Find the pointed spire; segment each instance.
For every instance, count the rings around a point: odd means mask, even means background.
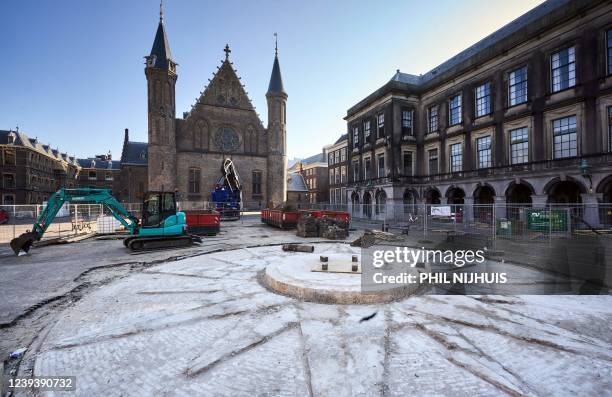
[[[283,84],[279,62],[278,57],[277,33],[274,33],[275,39],[275,57],[271,76],[269,84],[268,93],[285,93]]]
[[[160,0],[160,18],[155,38],[148,61],[148,65],[160,69],[170,69],[170,65],[169,61],[172,61],[172,58],[169,44],[165,30],[163,20],[163,2]]]

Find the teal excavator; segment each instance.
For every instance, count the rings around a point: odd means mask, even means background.
[[[112,195],[110,189],[81,188],[75,189],[61,188],[49,198],[48,203],[38,217],[31,230],[13,239],[10,245],[17,256],[21,252],[27,253],[35,241],[39,241],[62,207],[66,203],[89,203],[102,204],[105,209],[123,225],[130,235],[122,241],[126,247],[135,251],[173,247],[183,247],[201,241],[199,237],[188,234],[185,213],[177,211],[175,192],[148,192],[145,196],[142,213],[142,222],[123,207]]]

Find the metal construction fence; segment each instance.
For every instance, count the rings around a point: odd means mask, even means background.
[[[574,204],[537,206],[518,204],[475,204],[471,205],[461,204],[357,204],[300,204],[297,209],[311,209],[345,211],[350,212],[352,225],[357,228],[375,228],[404,233],[421,232],[426,235],[432,232],[467,234],[475,234],[499,238],[527,239],[550,238],[555,236],[568,237],[574,234],[588,232],[612,236],[612,203],[600,203],[595,205],[585,204]]]
[[[101,234],[112,233],[122,229],[121,225],[102,204],[65,204],[60,210],[57,215],[44,234],[43,239],[51,239],[76,236],[85,233],[94,233]],[[0,244],[7,244],[14,238],[25,232],[30,231],[45,207],[43,204],[33,205],[0,205]],[[180,211],[197,210],[208,210],[217,209],[216,203],[208,201],[182,201],[177,203]],[[263,202],[242,202],[241,213],[257,212],[266,207]],[[124,208],[139,219],[142,212],[142,203],[121,203]]]
[[[352,227],[358,229],[370,228],[408,234],[421,233],[425,235],[436,233],[478,235],[490,238],[523,239],[536,240],[590,233],[612,237],[612,203],[533,206],[529,205],[457,204],[370,204],[322,204],[300,203],[293,208],[300,210],[312,209],[346,211],[350,213]],[[112,233],[122,228],[121,224],[100,204],[65,204],[45,233],[44,239],[73,236],[84,233]],[[33,224],[44,209],[44,205],[0,205],[0,243],[5,243],[31,229]],[[194,202],[179,202],[179,209],[184,211],[204,209],[215,209],[215,204],[207,201]],[[264,205],[259,202],[242,202],[241,215],[257,213]],[[123,203],[125,209],[140,218],[142,203]]]
[[[42,238],[48,239],[74,236],[85,233],[112,233],[120,229],[121,225],[102,204],[65,204],[60,210]],[[32,229],[33,225],[44,210],[45,205],[1,205],[0,210],[0,243],[8,243],[12,239]],[[124,204],[125,208],[133,214],[140,214],[141,204]]]

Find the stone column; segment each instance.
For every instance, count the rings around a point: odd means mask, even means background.
[[[535,208],[543,208],[547,205],[548,195],[544,194],[545,195],[531,195],[532,201],[532,207]]]
[[[464,224],[468,224],[473,222],[474,220],[474,198],[472,197],[464,197],[464,205],[463,222]]]
[[[581,195],[584,210],[583,215],[584,221],[588,223],[591,227],[596,228],[601,228],[601,221],[599,215],[599,201],[603,198],[603,194],[599,193],[585,193]]]
[[[396,213],[398,216],[402,214],[399,210],[398,205],[400,205],[401,202],[402,201],[392,197],[391,198],[387,197],[386,201],[385,210],[385,220],[387,221],[391,221],[395,219],[396,219]]]
[[[506,197],[504,196],[494,196],[494,204],[495,208],[493,213],[494,213],[496,218],[506,218],[507,216],[506,205]],[[493,222],[495,222],[495,219],[493,219]]]

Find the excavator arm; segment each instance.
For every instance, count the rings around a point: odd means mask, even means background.
[[[27,253],[34,242],[40,240],[50,225],[54,220],[61,208],[66,202],[71,203],[90,203],[101,204],[132,234],[136,233],[138,226],[138,219],[126,210],[111,194],[110,190],[106,189],[83,188],[79,189],[68,189],[62,188],[49,197],[48,203],[38,217],[31,230],[13,239],[10,244],[16,255],[22,251]]]
[[[225,184],[229,187],[232,192],[239,191],[241,190],[241,186],[237,171],[231,159],[225,159],[222,165],[222,169],[221,170],[223,174],[222,178],[227,182]]]

